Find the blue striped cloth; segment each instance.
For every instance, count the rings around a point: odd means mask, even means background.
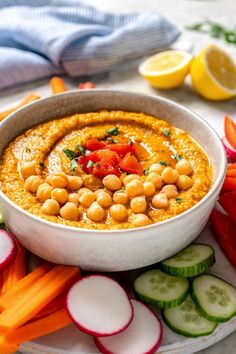
[[[51,75],[65,73],[71,76],[91,75],[112,70],[119,64],[138,57],[151,54],[168,47],[179,36],[179,30],[157,13],[142,13],[120,14],[105,13],[85,3],[77,0],[0,0],[0,89]]]

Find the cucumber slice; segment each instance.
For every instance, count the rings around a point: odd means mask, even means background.
[[[134,282],[134,289],[136,294],[139,299],[146,303],[150,305],[157,306],[161,308],[169,308],[174,307],[180,304],[185,300],[189,293],[190,285],[188,279],[170,276],[164,273],[159,269],[154,269],[146,272],[139,276]]]
[[[177,333],[187,337],[191,337],[195,338],[196,337],[205,336],[210,334],[214,331],[218,324],[217,322],[213,322],[208,320],[201,315],[198,310],[196,306],[189,295],[186,300],[182,304],[177,307],[163,310],[163,316],[164,320],[170,329]]]
[[[187,247],[180,252],[173,256],[161,262],[161,269],[166,273],[170,275],[182,277],[192,277],[200,274],[204,272],[215,263],[215,254],[214,250],[211,246],[203,244],[192,244]]]
[[[203,315],[208,319],[212,321],[223,322],[227,321],[236,314],[236,288],[232,285],[226,282],[222,279],[212,275],[205,274],[198,277],[193,280],[192,287],[192,297],[195,303]]]

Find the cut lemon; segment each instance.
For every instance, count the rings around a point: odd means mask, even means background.
[[[202,50],[193,61],[190,69],[193,85],[196,91],[201,95],[206,98],[210,100],[215,100],[215,101],[228,99],[232,97],[236,96],[236,67],[232,59],[224,50],[220,48],[215,45],[210,45]]]
[[[189,71],[192,57],[189,53],[185,51],[169,50],[160,53],[149,58],[139,66],[139,72],[143,77],[149,81],[151,85],[157,88],[162,89],[171,89],[179,86],[183,84],[185,78]]]

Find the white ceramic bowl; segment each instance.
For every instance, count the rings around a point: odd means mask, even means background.
[[[213,129],[202,119],[196,114],[174,102],[155,96],[149,96],[141,94],[109,90],[91,90],[70,92],[42,99],[23,108],[14,113],[0,124],[0,157],[7,143],[26,129],[50,119],[79,112],[88,112],[109,109],[142,112],[166,119],[174,125],[186,131],[202,145],[210,158],[213,168],[215,181],[209,193],[195,206],[183,213],[171,219],[149,226],[131,229],[112,231],[96,231],[64,226],[49,222],[32,215],[18,207],[0,191],[0,200],[6,225],[27,249],[44,259],[60,264],[79,265],[84,269],[104,271],[119,271],[133,269],[156,263],[175,253],[193,241],[203,228],[216,201],[223,182],[226,166],[226,158],[224,149],[219,138]]]

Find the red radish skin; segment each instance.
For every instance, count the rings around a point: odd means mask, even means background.
[[[0,229],[0,271],[2,271],[8,268],[14,260],[15,258],[17,249],[16,246],[13,236],[8,232]]]
[[[133,320],[130,325],[126,330],[119,334],[113,336],[105,337],[95,337],[94,340],[95,344],[100,351],[104,354],[154,354],[160,346],[163,334],[161,322],[154,312],[145,305],[139,301],[135,300],[131,300],[134,310],[134,316]],[[147,337],[151,337],[148,340]]]
[[[133,308],[130,300],[124,289],[112,278],[104,275],[98,275],[97,274],[83,277],[72,286],[67,295],[66,305],[69,315],[76,326],[82,331],[90,335],[102,337],[117,334],[126,329],[133,319]]]
[[[225,136],[222,140],[223,144],[224,145],[227,156],[227,157],[236,161],[236,150],[234,148],[229,142]]]

